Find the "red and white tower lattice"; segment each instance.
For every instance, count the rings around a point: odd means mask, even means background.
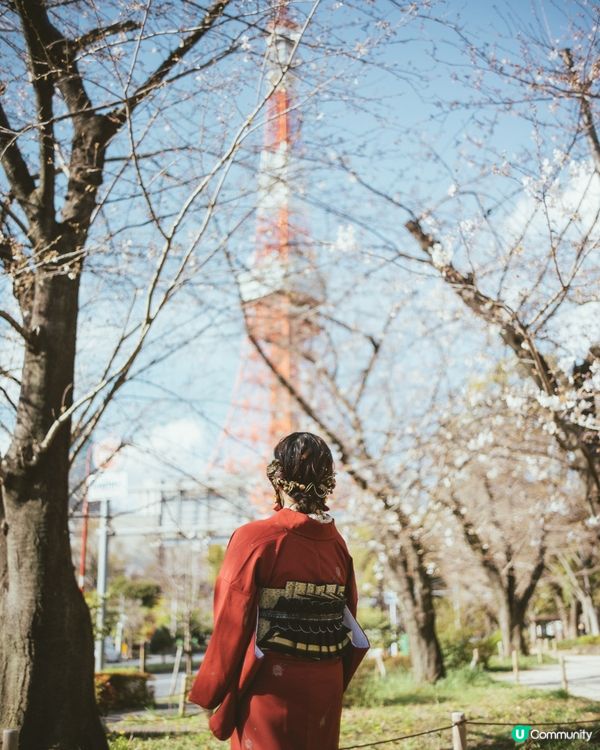
[[[298,37],[297,27],[283,3],[271,24],[265,61],[267,86],[274,88],[266,103],[266,120],[258,180],[256,244],[247,268],[237,277],[247,329],[280,374],[303,393],[309,386],[305,357],[314,349],[319,332],[314,313],[324,299],[324,284],[316,268],[314,252],[295,197],[299,186],[300,117],[296,107],[293,54]],[[250,497],[258,512],[265,512],[273,500],[264,473],[274,446],[280,438],[293,431],[306,428],[307,419],[300,411],[289,392],[272,372],[250,340],[245,340],[229,413],[219,446],[217,462],[230,473],[243,474]]]

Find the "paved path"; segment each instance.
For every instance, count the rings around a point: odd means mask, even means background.
[[[600,655],[583,655],[565,653],[565,660],[569,694],[594,700],[600,701]],[[526,686],[542,689],[558,690],[562,687],[560,666],[558,662],[551,665],[542,665],[538,667],[520,672],[520,684]],[[493,678],[510,682],[514,681],[513,673],[494,673]]]

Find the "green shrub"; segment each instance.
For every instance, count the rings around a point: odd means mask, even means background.
[[[154,630],[150,639],[150,652],[154,654],[163,654],[171,652],[174,648],[175,644],[175,640],[166,626],[160,626]]]
[[[367,657],[361,664],[344,695],[344,706],[372,707],[386,705],[394,701],[394,697],[398,695],[411,681],[410,670],[410,658],[403,655],[385,657],[383,661],[386,669],[386,676],[381,678],[376,664],[374,660]]]
[[[141,606],[149,609],[155,606],[159,599],[161,592],[161,586],[152,580],[136,579],[132,579],[123,575],[115,577],[111,584],[111,594],[122,594],[126,599],[139,602]]]
[[[433,684],[426,683],[420,684],[415,683],[410,672],[399,664],[395,666],[393,660],[385,660],[387,672],[385,677],[381,677],[375,669],[372,661],[363,661],[344,695],[343,703],[344,707],[369,708],[402,704],[407,705],[435,701],[442,695],[461,695],[472,689],[478,690],[495,684],[487,673],[479,669],[473,670],[468,667],[449,671],[446,677]]]
[[[477,648],[479,653],[479,666],[486,667],[491,657],[496,653],[499,634],[495,634],[485,637],[479,636],[470,629],[464,628],[460,629],[448,630],[439,637],[446,669],[459,669],[471,663],[474,649]]]
[[[357,672],[344,695],[343,702],[344,707],[372,707],[389,705],[395,702],[397,697],[405,692],[406,686],[411,680],[410,675],[403,670],[389,671],[384,678],[370,668]]]
[[[479,669],[475,670],[467,666],[461,668],[449,671],[446,677],[438,683],[439,687],[447,689],[451,692],[459,692],[467,687],[474,686],[488,686],[494,684],[490,676],[485,672]]]
[[[153,703],[153,697],[152,690],[147,682],[150,677],[148,673],[127,671],[122,671],[96,673],[95,680],[96,700],[101,713],[105,714],[115,710],[143,708]]]

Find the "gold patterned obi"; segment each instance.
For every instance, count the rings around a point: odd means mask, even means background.
[[[315,584],[303,582],[287,581],[285,588],[265,588],[260,591],[257,632],[257,646],[264,651],[277,651],[317,660],[334,658],[342,654],[350,643],[349,628],[343,623],[345,604],[345,586],[337,584]]]

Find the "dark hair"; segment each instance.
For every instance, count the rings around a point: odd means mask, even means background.
[[[267,473],[276,490],[282,489],[295,500],[299,510],[306,513],[328,509],[325,499],[335,486],[334,463],[330,449],[322,438],[310,432],[294,432],[279,441],[274,450],[275,461],[270,464]]]

